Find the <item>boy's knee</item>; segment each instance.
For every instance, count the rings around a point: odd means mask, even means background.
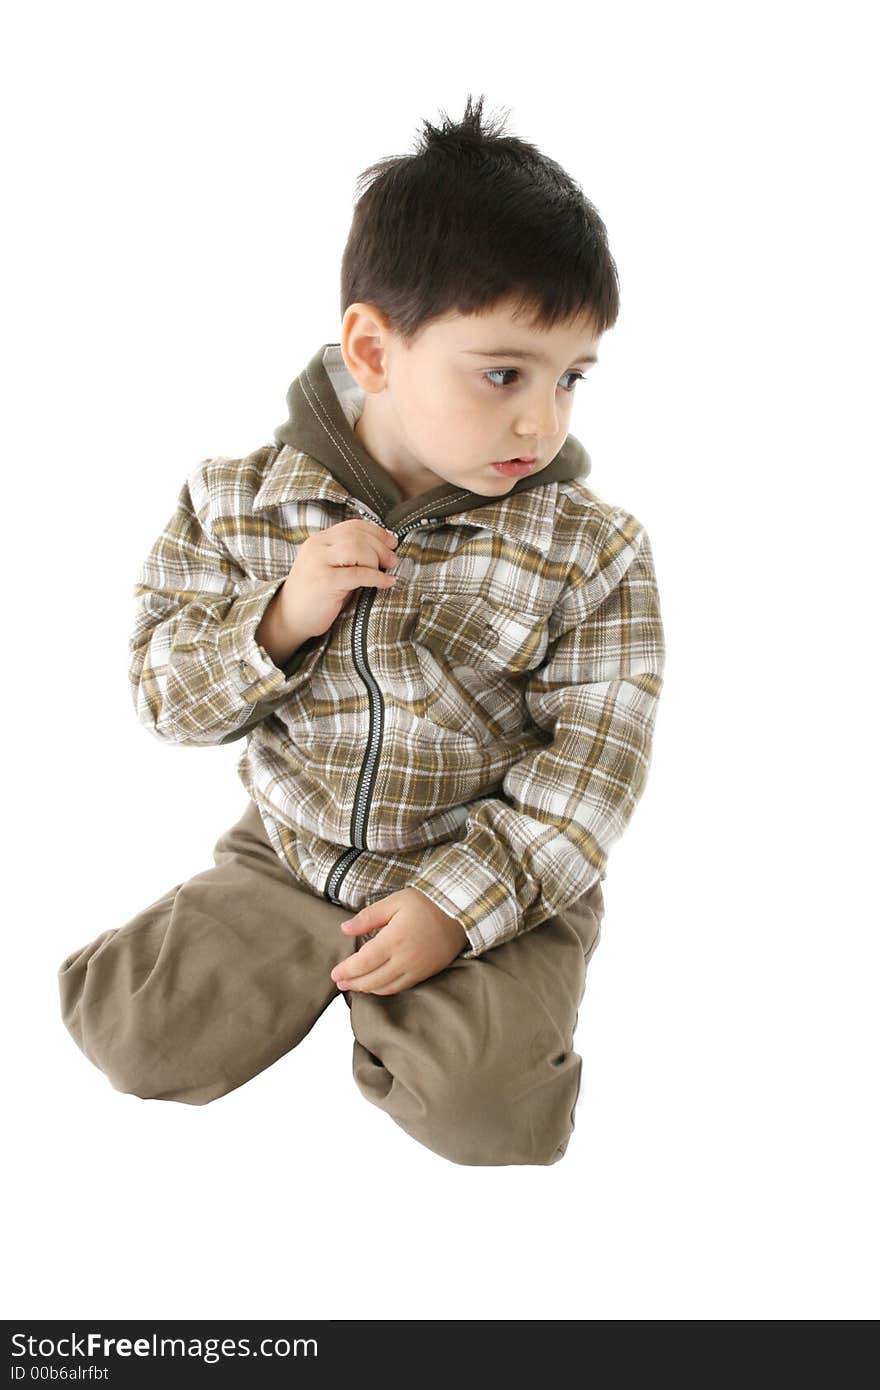
[[[57,980],[62,1020],[82,1051],[90,1055],[86,1039],[87,1027],[89,980],[88,970],[90,962],[104,944],[112,938],[115,931],[111,930],[104,933],[92,942],[68,955],[61,964],[57,972]]]
[[[62,1020],[85,1057],[104,1073],[115,1090],[144,1099],[171,1100],[201,1106],[227,1093],[235,1085],[223,1078],[208,1081],[191,1073],[191,1064],[186,1055],[176,1054],[160,1021],[148,1016],[136,992],[116,979],[112,988],[113,971],[99,969],[95,958],[102,947],[108,946],[116,932],[115,928],[66,958],[57,971]]]

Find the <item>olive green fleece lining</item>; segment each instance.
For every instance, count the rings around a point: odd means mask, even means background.
[[[446,481],[414,498],[404,498],[394,478],[363,448],[342,407],[327,368],[328,362],[336,375],[347,376],[349,385],[356,385],[346,370],[339,343],[322,344],[287,392],[288,419],[274,431],[275,444],[293,446],[323,465],[348,492],[378,514],[386,525],[395,530],[409,520],[423,515],[440,518],[486,505],[494,505],[518,493],[553,482],[587,478],[591,468],[590,456],[577,439],[569,435],[551,463],[535,474],[518,479],[508,493],[487,497]]]

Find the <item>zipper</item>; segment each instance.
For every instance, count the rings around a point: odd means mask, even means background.
[[[367,847],[366,840],[369,808],[378,768],[384,724],[384,708],[380,690],[369,665],[367,635],[370,611],[379,591],[373,588],[363,588],[355,606],[352,645],[354,665],[368,690],[370,703],[369,727],[366,748],[358,779],[351,819],[351,845],[335,861],[326,879],[323,896],[333,904],[345,906],[338,895],[350,866]],[[413,530],[429,524],[429,517],[419,517],[393,530],[399,540]],[[380,518],[368,508],[355,505],[359,514],[388,530]]]

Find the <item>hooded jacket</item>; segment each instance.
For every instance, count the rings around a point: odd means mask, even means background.
[[[131,691],[139,720],[164,743],[211,745],[247,739],[237,770],[278,854],[301,886],[354,912],[399,889],[414,886],[465,928],[471,958],[536,926],[583,896],[605,873],[608,851],[627,824],[646,782],[664,663],[664,638],[651,547],[642,523],[585,487],[591,459],[570,433],[552,462],[499,497],[483,496],[446,481],[417,497],[405,499],[392,476],[365,451],[353,429],[365,397],[345,365],[338,342],[322,345],[288,389],[288,417],[268,443],[242,458],[217,456],[201,460],[181,486],[175,512],[152,546],[133,589],[138,611],[129,645]],[[357,515],[397,532],[394,587],[359,587],[325,634],[308,639],[280,669],[254,638],[264,613],[308,536]]]

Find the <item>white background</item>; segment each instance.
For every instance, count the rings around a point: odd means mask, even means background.
[[[4,495],[5,918],[6,1316],[39,1318],[836,1319],[877,1317],[876,1058],[877,377],[876,54],[868,42],[869,5],[412,5],[158,4],[21,5],[4,10],[0,92],[4,121]],[[622,284],[621,313],[571,423],[593,458],[591,486],[641,519],[652,537],[669,652],[649,788],[609,862],[603,939],[591,965],[575,1043],[585,1062],[575,1133],[564,1161],[549,1168],[456,1166],[420,1146],[356,1091],[348,1010],[337,998],[299,1048],[237,1091],[203,1108],[118,1094],[78,1050],[60,1020],[55,972],[65,956],[210,864],[213,842],[245,809],[236,746],[164,747],[136,722],[127,679],[132,584],[189,471],[204,456],[250,452],[286,417],[285,391],[321,342],[339,340],[338,274],[359,171],[382,156],[410,151],[422,118],[460,117],[468,91],[570,171],[605,219]]]

